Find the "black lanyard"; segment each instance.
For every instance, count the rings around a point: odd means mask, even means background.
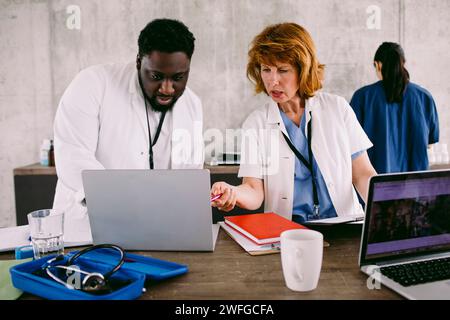
[[[153,143],[152,144],[150,125],[148,113],[147,101],[147,97],[143,89],[140,77],[139,78],[139,82],[142,92],[144,100],[145,106],[146,115],[148,131],[149,143],[149,166],[151,170],[154,169],[153,150],[153,146],[157,143],[166,114],[166,111],[163,111],[160,119],[159,122]]]
[[[313,214],[315,218],[319,218],[319,208],[320,208],[317,191],[317,186],[316,186],[314,170],[313,165],[313,161],[311,144],[312,136],[312,114],[310,110],[310,119],[307,126],[307,130],[308,138],[307,136],[308,149],[308,153],[309,161],[306,160],[298,150],[292,143],[283,131],[282,133],[288,145],[297,157],[311,173],[313,193],[313,202],[314,200]]]
[[[149,163],[150,169],[154,169],[153,150],[153,146],[157,143],[162,127],[165,118],[166,112],[167,111],[163,111],[155,134],[155,138],[152,144],[150,126],[148,113],[147,102],[145,97],[144,97],[146,112],[148,130],[149,142]]]

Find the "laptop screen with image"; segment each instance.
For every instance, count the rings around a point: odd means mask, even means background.
[[[368,216],[366,222],[362,256],[363,260],[385,260],[396,259],[406,256],[414,256],[429,253],[450,250],[450,171],[434,172],[429,172],[389,175],[375,177],[371,187],[367,212]]]

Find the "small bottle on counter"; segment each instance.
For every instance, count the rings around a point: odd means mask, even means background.
[[[427,150],[429,165],[434,165],[436,164],[436,160],[435,149],[434,145],[431,145]]]
[[[442,159],[441,159],[443,164],[448,164],[450,161],[449,153],[448,149],[447,144],[444,143],[441,145],[442,149]]]
[[[50,140],[50,144],[49,157],[49,166],[55,166],[54,149],[54,145],[53,140]]]
[[[53,140],[49,139],[44,139],[40,150],[40,164],[43,166],[54,166],[54,153]]]

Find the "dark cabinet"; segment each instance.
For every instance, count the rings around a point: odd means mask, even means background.
[[[14,169],[14,188],[15,194],[16,216],[17,225],[28,225],[27,214],[35,210],[47,208],[51,208],[53,203],[54,196],[57,179],[56,172],[54,167],[44,167],[38,164],[36,164]]]

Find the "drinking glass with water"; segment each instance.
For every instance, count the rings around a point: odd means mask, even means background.
[[[31,212],[27,215],[30,229],[30,235],[33,248],[34,258],[38,259],[44,256],[54,254],[64,254],[64,243],[63,239],[64,229],[64,212],[52,209],[44,209]]]

